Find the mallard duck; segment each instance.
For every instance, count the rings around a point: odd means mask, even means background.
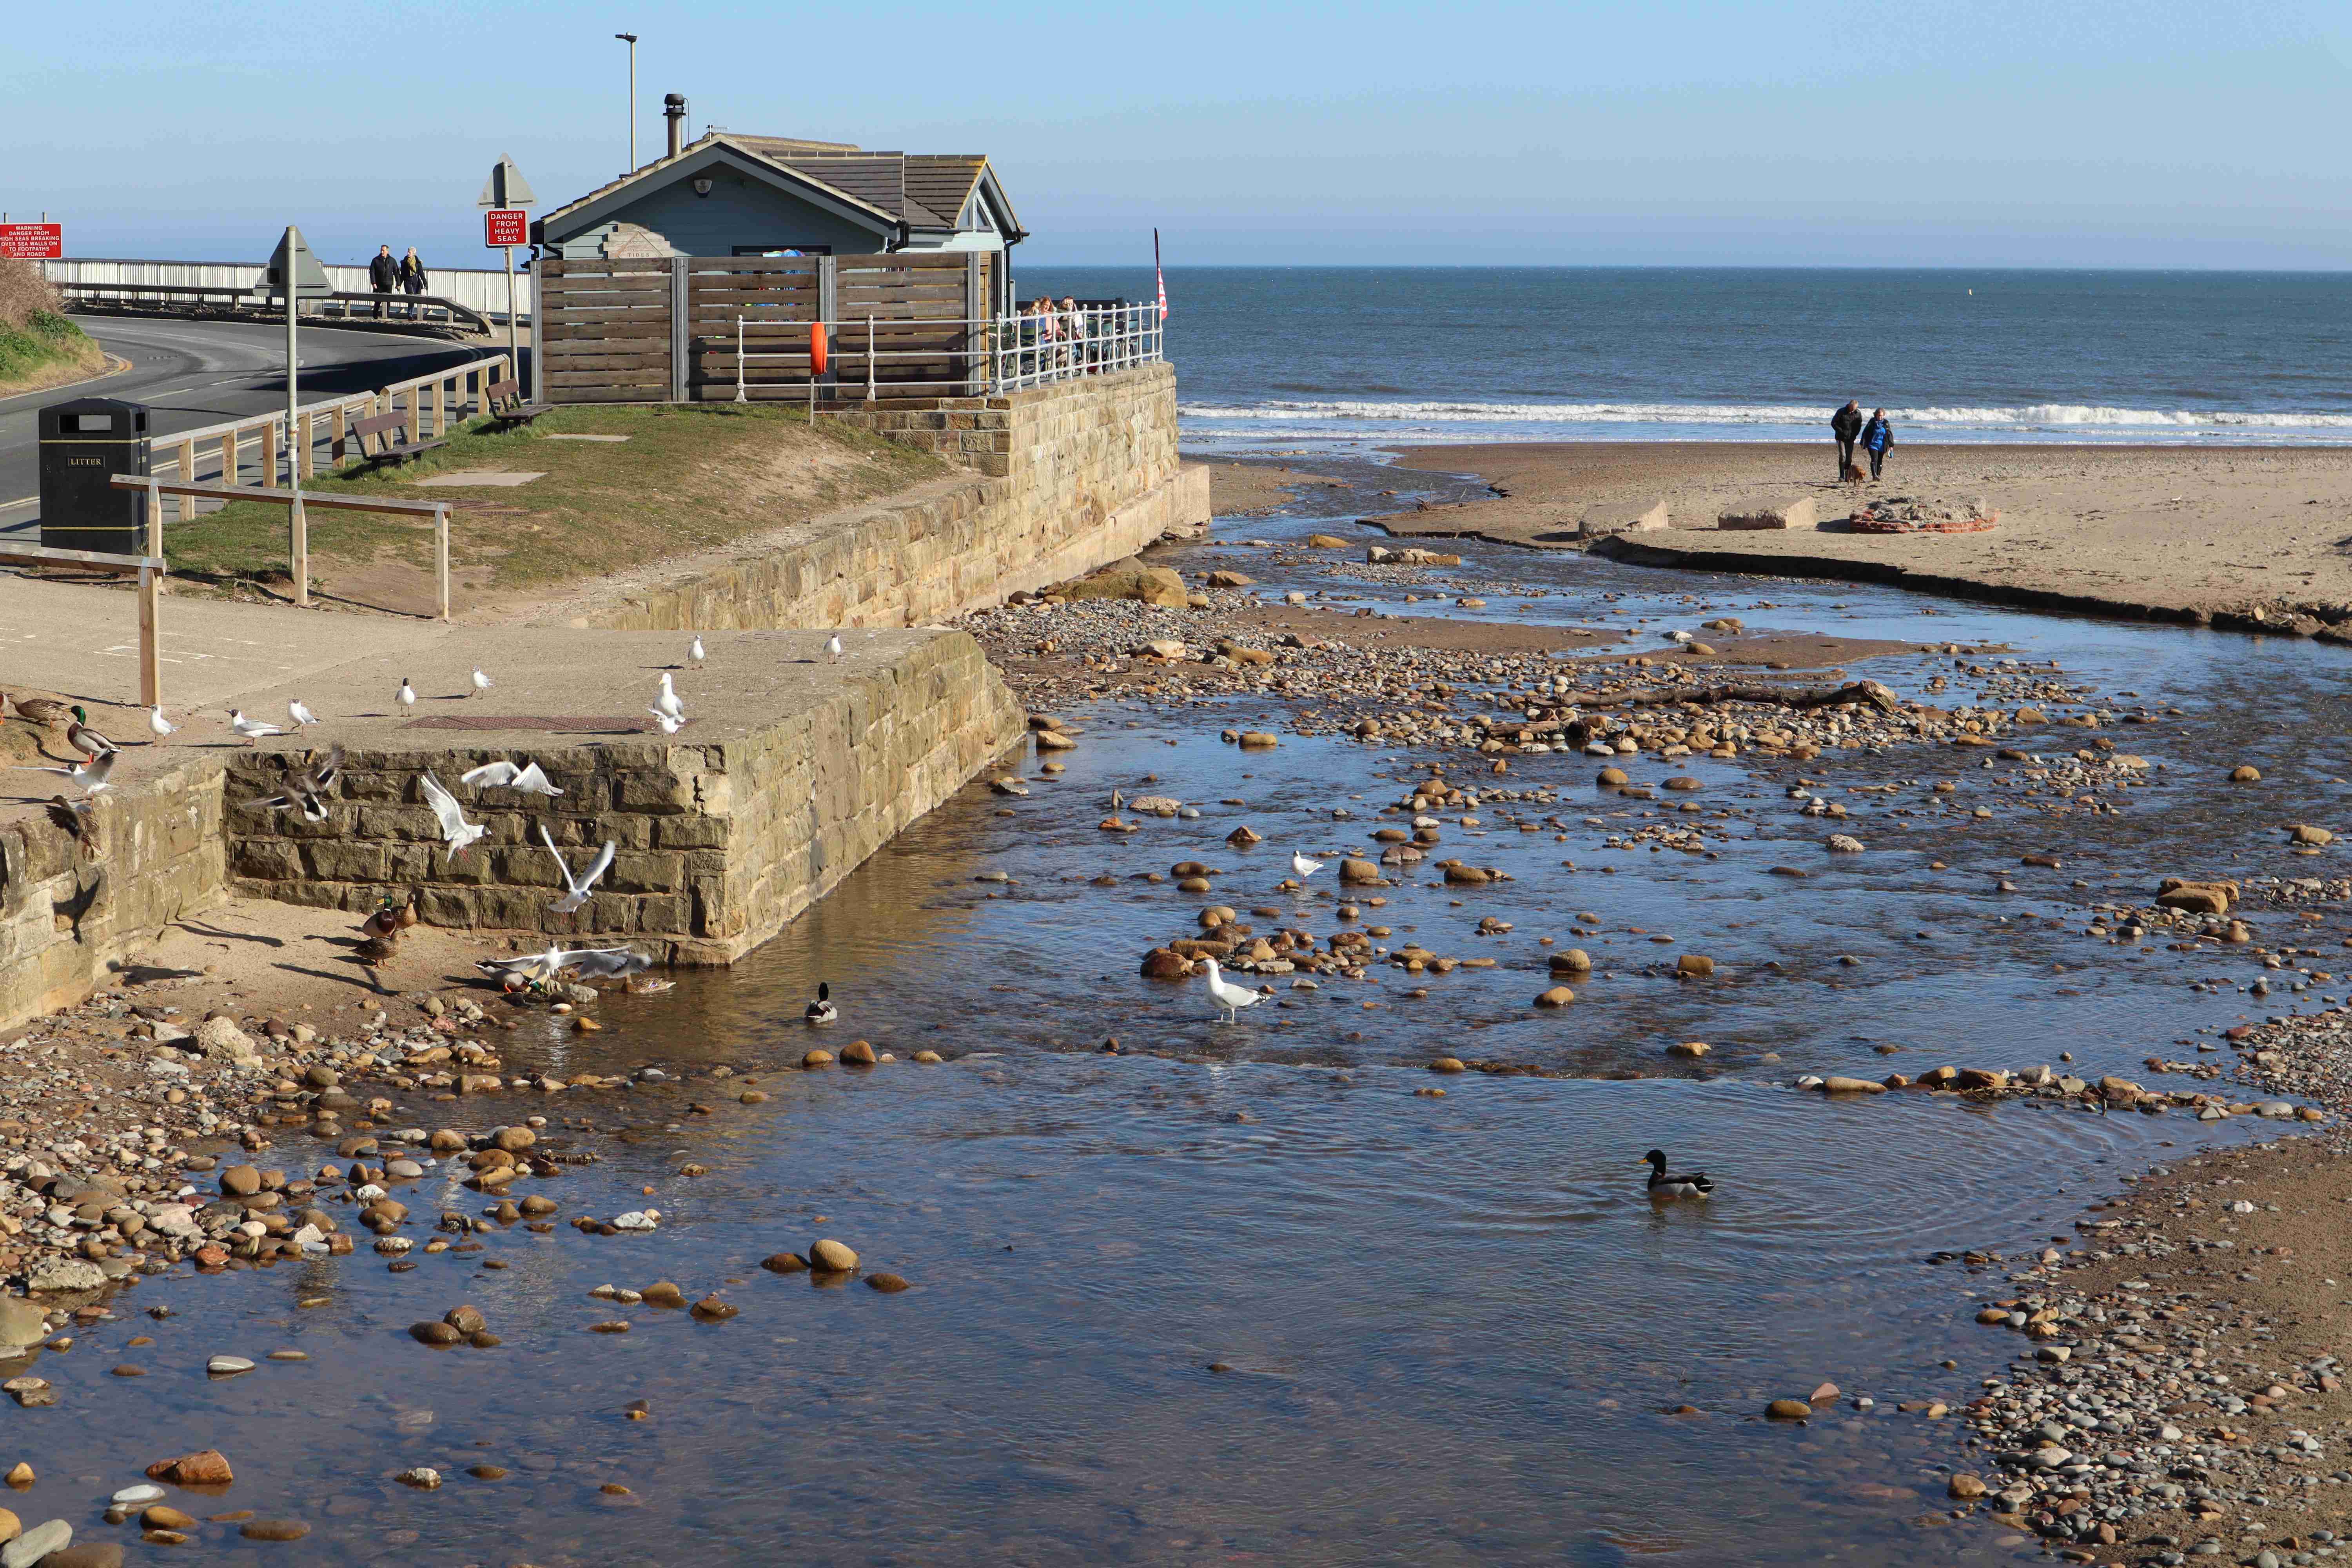
[[[37,697],[17,696],[12,700],[16,710],[22,717],[39,725],[49,726],[70,721],[74,716],[71,705],[54,699]]]
[[[837,1008],[830,1001],[828,983],[821,982],[815,998],[808,1003],[803,1013],[804,1022],[813,1026],[832,1024],[838,1019]]]
[[[391,897],[385,896],[380,901],[379,907],[367,917],[360,929],[363,937],[371,939],[395,939],[401,927],[401,921]]]
[[[89,724],[87,711],[79,704],[71,707],[72,721],[68,727],[66,736],[68,745],[86,757],[93,758],[116,751],[114,742]]]
[[[1680,1174],[1668,1174],[1667,1158],[1662,1150],[1653,1149],[1643,1156],[1643,1162],[1652,1167],[1647,1182],[1648,1194],[1654,1198],[1706,1198],[1712,1193],[1714,1184],[1704,1173],[1696,1172]]]

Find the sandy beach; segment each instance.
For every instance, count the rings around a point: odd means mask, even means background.
[[[1610,552],[1649,563],[1870,581],[2044,608],[2096,610],[2202,623],[2291,627],[2309,635],[2352,616],[2352,452],[2317,448],[1898,445],[1879,484],[1833,483],[1834,449],[1827,439],[1816,444],[1582,443],[1420,447],[1402,450],[1403,466],[1466,480],[1437,480],[1429,510],[1369,519],[1397,536],[1471,536],[1534,546],[1573,547],[1587,508],[1665,502],[1670,530],[1626,536]],[[1987,500],[2000,514],[1989,533],[1889,536],[1845,532],[1842,521],[1865,500],[1895,497]],[[1723,510],[1752,500],[1786,501],[1813,498],[1822,522],[1818,531],[1717,532],[1714,522]]]

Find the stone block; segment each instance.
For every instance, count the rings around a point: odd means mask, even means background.
[[[1601,503],[1587,508],[1580,519],[1577,531],[1580,538],[1597,538],[1633,532],[1663,531],[1670,526],[1667,504],[1662,500],[1650,502]]]
[[[1718,513],[1717,529],[1728,531],[1805,531],[1818,528],[1818,509],[1815,498],[1810,496],[1780,500],[1757,500],[1740,502]]]

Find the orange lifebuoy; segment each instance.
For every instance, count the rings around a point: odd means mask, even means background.
[[[826,333],[823,322],[812,322],[811,329],[810,361],[813,376],[823,376],[828,369],[829,357]]]

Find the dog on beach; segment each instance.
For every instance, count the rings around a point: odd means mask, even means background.
[[[1849,460],[1846,464],[1841,477],[1843,482],[1856,483],[1866,482],[1868,478],[1866,469],[1858,462]]]

